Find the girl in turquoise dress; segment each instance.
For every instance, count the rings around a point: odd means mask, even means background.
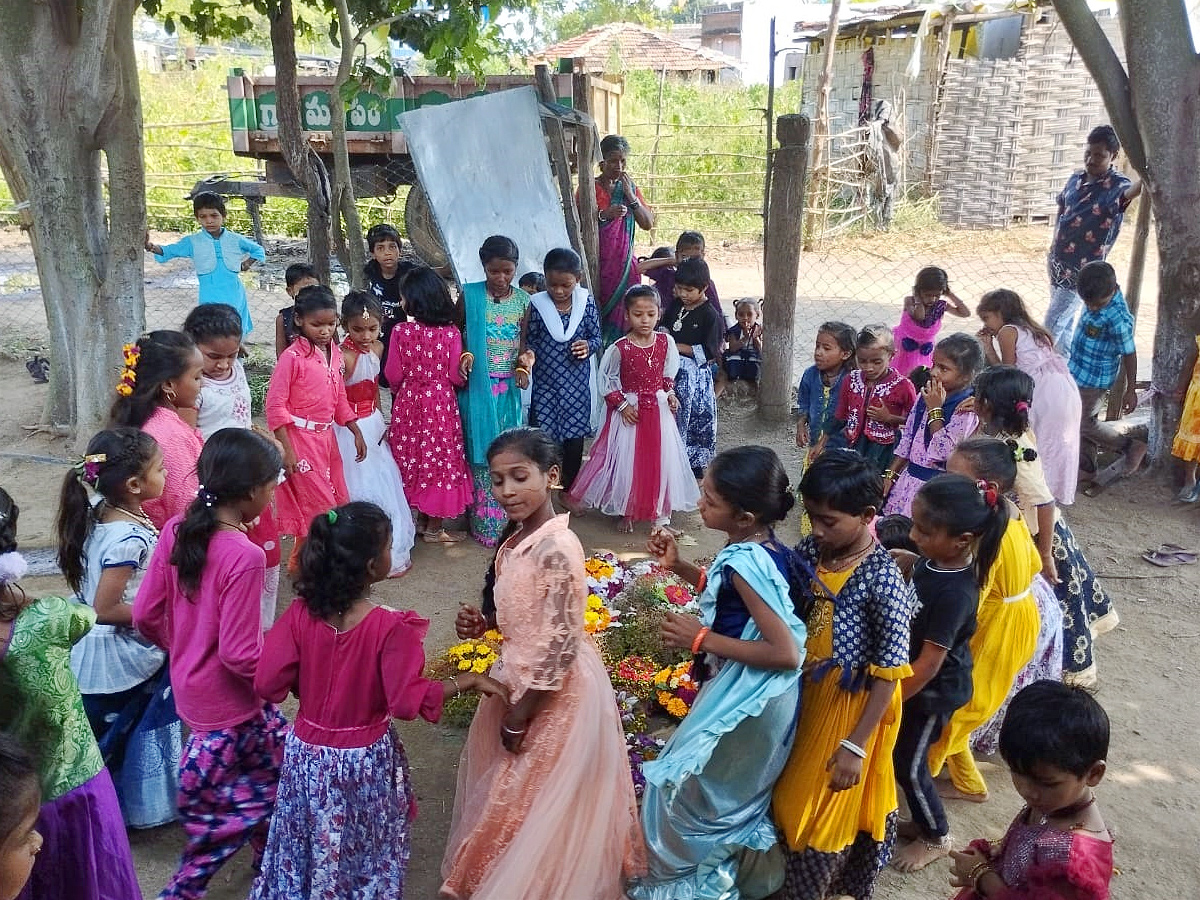
[[[466,353],[461,364],[468,383],[460,398],[467,453],[473,480],[473,499],[468,511],[470,533],[480,544],[495,548],[508,519],[493,495],[486,455],[488,446],[500,433],[521,424],[522,411],[520,391],[527,386],[534,359],[533,351],[519,352],[525,331],[530,300],[528,293],[513,285],[519,259],[518,245],[507,237],[497,235],[487,238],[478,251],[487,280],[463,285]]]

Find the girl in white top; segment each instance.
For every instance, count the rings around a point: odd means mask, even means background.
[[[225,428],[252,429],[252,398],[245,370],[240,358],[242,334],[241,318],[233,307],[222,303],[199,305],[190,312],[182,327],[200,350],[203,362],[201,391],[197,400],[194,424],[206,442],[216,432]],[[251,541],[262,548],[267,557],[261,605],[262,627],[265,632],[273,625],[276,613],[281,560],[280,537],[272,506],[268,506],[246,534]],[[263,437],[273,440],[272,436],[256,428]]]
[[[377,297],[364,291],[351,291],[344,299],[341,309],[342,327],[347,336],[341,345],[347,398],[358,417],[356,423],[367,446],[367,456],[361,462],[356,460],[354,437],[348,428],[338,425],[335,429],[347,490],[351,500],[372,502],[385,511],[392,523],[391,568],[389,577],[399,577],[411,567],[411,552],[415,538],[415,525],[404,491],[400,472],[388,446],[380,442],[386,429],[379,403],[379,379],[383,346],[379,338],[383,313]]]
[[[127,826],[141,828],[158,826],[175,819],[178,762],[181,744],[181,728],[172,702],[165,654],[137,633],[132,624],[132,603],[159,535],[140,504],[161,496],[166,478],[162,452],[152,436],[136,428],[118,428],[97,433],[89,442],[85,457],[67,474],[62,487],[57,525],[59,565],[79,601],[96,609],[97,624],[71,648],[71,669],[77,679],[87,717],[112,775]]]

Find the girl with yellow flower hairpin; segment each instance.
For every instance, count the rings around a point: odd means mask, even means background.
[[[134,345],[125,345],[123,356],[124,366],[116,386],[117,397],[110,413],[110,427],[134,427],[149,433],[160,445],[166,470],[166,482],[161,496],[145,502],[143,507],[154,527],[160,529],[169,518],[184,511],[200,487],[195,472],[203,442],[199,432],[192,425],[202,384],[203,358],[191,338],[181,332],[161,330],[142,335]]]

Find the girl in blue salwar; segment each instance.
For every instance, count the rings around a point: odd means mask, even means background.
[[[192,258],[199,282],[199,303],[225,303],[237,310],[242,323],[243,337],[251,332],[252,326],[246,292],[238,275],[256,262],[265,262],[265,251],[258,243],[225,227],[226,209],[223,198],[215,193],[206,191],[196,195],[193,200],[194,215],[202,228],[172,244],[163,246],[152,243],[147,235],[145,246],[159,264],[175,258]]]
[[[522,425],[521,390],[528,386],[534,355],[530,350],[520,355],[530,301],[529,294],[513,284],[519,260],[519,249],[512,239],[497,235],[486,238],[478,252],[487,280],[465,284],[462,291],[465,314],[465,348],[461,366],[468,386],[458,397],[464,424],[466,453],[473,477],[473,497],[469,512],[470,534],[482,545],[495,548],[507,523],[506,514],[493,496],[487,457],[488,446],[501,432]]]
[[[593,412],[596,399],[596,355],[601,348],[601,331],[599,315],[592,294],[581,285],[582,267],[580,257],[571,248],[557,248],[547,252],[543,266],[548,290],[532,296],[526,332],[526,347],[533,352],[530,425],[546,431],[562,448],[561,486],[566,490],[570,488],[582,464],[584,440],[595,432]]]
[[[654,532],[647,547],[663,565],[700,589],[701,619],[668,613],[661,632],[666,645],[694,652],[693,674],[703,685],[691,709],[658,758],[643,767],[646,784],[641,820],[648,851],[649,872],[627,887],[632,900],[728,900],[769,895],[783,884],[783,862],[769,810],[773,786],[790,753],[799,701],[806,628],[795,612],[791,585],[800,585],[795,553],[776,539],[771,525],[783,519],[795,502],[781,462],[769,447],[749,446],[724,451],[713,460],[702,481],[699,510],[706,526],[727,533],[729,541],[706,572],[679,558],[674,536],[662,530]]]

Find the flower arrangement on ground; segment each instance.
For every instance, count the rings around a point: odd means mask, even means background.
[[[677,719],[681,719],[687,714],[699,691],[699,685],[691,678],[692,659],[675,665],[666,667],[655,674],[654,683],[657,702],[667,713]]]

